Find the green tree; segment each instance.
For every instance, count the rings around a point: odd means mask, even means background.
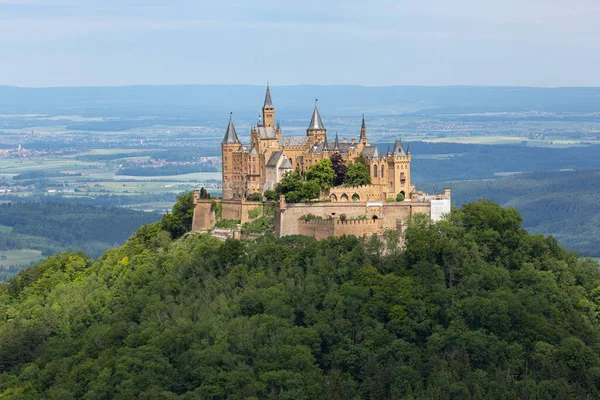
[[[307,200],[309,200],[314,199],[319,197],[321,193],[321,188],[316,180],[310,180],[306,182],[305,182],[302,187],[301,197]]]
[[[286,173],[279,183],[275,186],[275,192],[279,195],[287,195],[291,192],[295,192],[300,193],[302,190],[303,182],[302,178],[298,172],[292,171]]]
[[[370,171],[368,167],[364,163],[357,159],[356,161],[349,164],[347,172],[345,185],[350,186],[354,186],[367,185],[371,184]]]
[[[168,231],[174,239],[181,236],[192,229],[193,215],[194,206],[193,201],[193,193],[189,192],[177,196],[177,201],[172,209],[172,213],[168,213],[162,218],[161,222],[164,230]]]
[[[396,195],[396,201],[399,202],[404,201],[405,199],[405,195],[401,192]]]
[[[272,201],[278,200],[278,195],[276,191],[268,189],[269,190],[265,190],[264,194],[263,194],[266,199]]]
[[[332,162],[329,158],[325,158],[320,161],[309,168],[305,175],[307,181],[313,181],[317,183],[321,189],[325,190],[331,188],[333,184],[336,177],[336,174],[332,166]]]

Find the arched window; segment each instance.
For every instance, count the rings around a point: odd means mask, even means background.
[[[378,166],[376,165],[374,165],[373,170],[375,179],[376,178],[378,177]]]
[[[382,178],[386,177],[384,175],[384,165],[381,165],[381,172],[380,177]]]
[[[352,200],[353,201],[360,201],[360,197],[356,192],[354,195],[353,193]]]
[[[340,201],[344,202],[348,202],[349,200],[348,195],[344,193],[343,195],[342,193],[342,197],[341,195]]]

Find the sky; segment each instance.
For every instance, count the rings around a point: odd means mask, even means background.
[[[596,0],[387,0],[352,1],[308,0],[252,0],[0,0],[0,85],[36,87],[59,86],[101,86],[191,84],[252,84],[293,85],[297,84],[386,86],[400,85],[567,86],[600,86],[600,2]]]

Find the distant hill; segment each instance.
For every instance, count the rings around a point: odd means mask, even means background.
[[[106,207],[56,202],[14,202],[0,205],[0,252],[10,253],[19,250],[35,250],[46,256],[65,250],[81,250],[95,258],[111,247],[121,245],[137,229],[142,225],[157,221],[160,217],[160,214],[149,213],[114,207]],[[14,265],[10,269],[11,259],[0,260],[5,269],[0,269],[0,281],[8,279],[25,265]]]
[[[515,207],[523,214],[525,228],[531,231],[555,236],[563,246],[584,255],[600,257],[600,170],[586,171],[542,172],[518,174],[495,180],[452,182],[433,184],[425,184],[420,186],[433,191],[451,186],[453,205],[460,206],[484,197],[507,207]]]
[[[421,115],[493,112],[515,112],[534,111],[556,113],[587,113],[600,111],[600,88],[539,88],[517,87],[470,87],[466,86],[428,87],[399,86],[395,87],[327,86],[298,85],[294,86],[273,86],[273,95],[278,114],[287,118],[305,117],[317,97],[323,115],[355,116],[362,112],[368,111],[370,115],[407,114],[417,113]],[[89,116],[131,117],[150,116],[196,119],[224,118],[222,114],[232,111],[243,118],[254,118],[258,113],[265,90],[264,86],[234,85],[182,85],[176,86],[77,87],[73,88],[25,88],[0,86],[0,114],[47,113],[64,115],[68,113]]]

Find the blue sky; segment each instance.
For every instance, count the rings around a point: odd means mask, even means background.
[[[394,0],[347,1],[311,0],[293,1],[111,0],[0,0],[0,85],[35,86],[88,86],[101,85],[237,83],[262,85],[268,80],[274,85],[308,84],[406,85],[600,86],[600,2],[596,0]]]

